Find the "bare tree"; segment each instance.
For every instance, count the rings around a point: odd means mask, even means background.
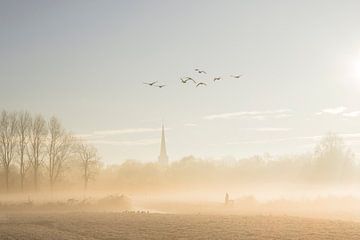
[[[345,144],[342,138],[337,135],[333,133],[329,133],[323,137],[316,147],[315,152],[314,164],[316,168],[318,177],[323,180],[338,180],[344,177],[353,167],[353,154],[349,148]]]
[[[9,178],[10,166],[14,158],[16,152],[17,136],[17,119],[15,113],[9,113],[3,110],[0,117],[0,155],[1,161],[4,171],[6,190],[9,191]]]
[[[41,115],[38,115],[32,122],[30,127],[29,142],[28,154],[30,163],[33,171],[33,176],[34,186],[35,190],[38,190],[38,177],[41,165],[42,165],[44,156],[46,143],[47,133],[46,121],[44,119]]]
[[[45,165],[47,169],[49,175],[49,179],[51,191],[53,191],[53,188],[60,175],[65,168],[65,164],[67,160],[69,160],[71,153],[72,143],[72,139],[71,135],[67,133],[60,123],[58,119],[53,117],[48,121],[49,137],[49,141],[47,147],[47,162]]]
[[[27,162],[25,156],[26,156],[26,152],[29,140],[29,135],[31,124],[31,117],[29,113],[27,112],[20,112],[18,115],[18,126],[17,130],[18,138],[18,142],[19,170],[19,171],[21,191],[23,191],[24,187],[24,183],[26,172],[29,166],[31,166]]]
[[[93,179],[98,172],[100,165],[100,158],[98,155],[97,149],[94,147],[90,145],[80,142],[77,147],[77,152],[79,156],[81,166],[81,170],[83,174],[84,185],[84,189],[87,190],[87,188],[89,180]]]

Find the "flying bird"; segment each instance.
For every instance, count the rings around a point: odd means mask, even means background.
[[[242,74],[238,75],[231,75],[231,77],[239,79],[237,78],[239,78],[244,75]]]
[[[197,68],[194,70],[200,74],[202,73],[207,74],[206,72]]]
[[[221,77],[216,77],[212,80],[215,82],[221,80]]]
[[[207,86],[207,84],[203,82],[201,82],[197,84],[196,87],[201,86],[202,85]]]
[[[196,84],[196,81],[190,77],[184,77],[186,78],[181,78],[182,83],[188,83],[186,82],[191,81]]]
[[[148,82],[150,83],[144,82],[144,84],[151,86],[155,85],[158,81],[153,81],[155,82]]]
[[[186,80],[182,78],[180,78],[181,82],[183,83],[187,83],[187,80]]]

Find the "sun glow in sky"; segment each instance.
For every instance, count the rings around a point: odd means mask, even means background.
[[[241,157],[264,153],[279,154],[305,152],[310,151],[320,136],[331,130],[342,135],[356,153],[360,146],[360,56],[347,65],[348,56],[356,56],[360,47],[360,1],[354,1],[253,1],[111,1],[35,1],[0,1],[0,108],[10,110],[27,110],[47,116],[57,115],[70,130],[94,143],[99,149],[104,161],[118,163],[128,158],[150,161],[156,160],[159,150],[161,122],[165,123],[169,157],[172,161],[191,154],[201,157],[220,158],[226,156]],[[190,76],[210,83],[207,87],[195,88],[181,83],[179,77]],[[245,74],[239,79],[229,78],[213,83],[212,78],[218,76],[228,76],[233,74]],[[161,89],[147,87],[143,82],[158,81],[168,86]],[[209,74],[199,76],[193,68],[202,68]],[[353,72],[349,76],[349,64]]]
[[[358,59],[353,62],[353,67],[354,77],[357,78],[357,79],[360,83],[360,56]]]

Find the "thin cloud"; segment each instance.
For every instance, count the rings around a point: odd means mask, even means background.
[[[348,138],[360,138],[360,133],[350,133],[348,134],[340,134],[340,137],[347,139]]]
[[[351,112],[343,113],[342,116],[347,117],[359,117],[360,115],[360,111],[353,111]]]
[[[292,130],[292,128],[284,128],[268,127],[262,127],[258,128],[241,128],[240,130],[256,131],[259,132],[286,132]]]
[[[127,129],[121,129],[107,130],[95,131],[91,133],[85,134],[76,134],[75,136],[80,139],[84,139],[90,141],[99,141],[103,139],[110,138],[113,136],[127,134],[135,134],[144,133],[157,132],[161,132],[162,128],[129,128]],[[165,128],[165,130],[170,130],[170,128]]]
[[[229,142],[225,144],[229,145],[233,145],[250,144],[262,144],[267,143],[284,142],[291,141],[304,140],[308,140],[315,141],[321,139],[322,136],[306,136],[304,137],[297,137],[285,138],[281,138],[262,140],[245,140],[243,141]]]
[[[328,114],[337,115],[343,113],[347,108],[343,106],[339,106],[341,107],[330,108],[322,109],[321,111],[317,113],[317,115]]]
[[[315,114],[320,115],[326,114],[335,115],[341,115],[341,116],[350,118],[355,117],[359,117],[360,115],[360,111],[354,111],[346,112],[347,108],[343,106],[339,106],[341,107],[330,108],[324,109],[317,113]]]
[[[290,128],[256,128],[253,130],[261,132],[281,132],[293,130]]]
[[[151,138],[153,139],[143,139],[131,141],[120,141],[102,140],[94,140],[90,141],[91,143],[96,144],[102,145],[121,146],[144,146],[157,144],[159,143],[159,139]]]
[[[284,113],[285,114],[279,114],[274,116],[274,118],[287,118],[292,116],[292,114],[288,114]]]
[[[314,141],[318,141],[323,137],[325,137],[322,135],[317,135],[313,136],[305,136],[299,137],[279,138],[272,139],[258,140],[249,140],[230,142],[225,143],[228,145],[232,145],[251,144],[262,144],[269,143],[284,142],[304,140]],[[360,133],[349,133],[347,134],[339,134],[337,135],[346,140],[347,145],[348,144],[352,144],[352,143],[360,141],[360,134]],[[359,139],[359,140],[355,140],[358,139]]]
[[[75,138],[79,138],[84,139],[89,138],[93,136],[92,134],[75,134],[75,136],[74,134]]]
[[[258,111],[246,111],[234,112],[217,114],[209,115],[204,117],[205,120],[226,119],[231,119],[244,117],[248,117],[260,120],[267,118],[276,118],[287,117],[292,116],[293,110],[289,109],[280,109],[278,110]]]
[[[161,128],[132,128],[128,129],[123,129],[111,130],[95,131],[94,130],[93,135],[107,135],[105,136],[113,135],[117,135],[135,133],[142,133],[153,132],[157,132],[161,131]],[[166,128],[166,130],[169,130],[169,128]]]

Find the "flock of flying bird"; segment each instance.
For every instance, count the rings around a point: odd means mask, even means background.
[[[207,82],[197,81],[190,77],[182,77],[184,78],[180,78],[181,82],[184,84],[191,82],[197,87],[202,86],[207,86]],[[156,87],[161,88],[166,87],[166,85],[162,84],[157,85],[158,81],[153,81],[155,82],[146,82],[142,83],[152,87]],[[207,74],[207,72],[198,68],[193,69],[199,74]],[[230,77],[237,79],[238,79],[243,76],[242,74],[238,74],[236,75],[230,75]],[[223,79],[222,77],[214,77],[213,80],[213,82],[219,81]]]

